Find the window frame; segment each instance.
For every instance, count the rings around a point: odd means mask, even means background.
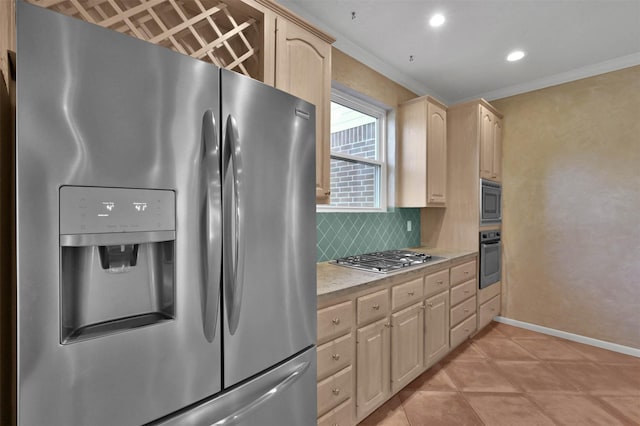
[[[323,205],[317,205],[317,211],[322,212],[386,212],[387,210],[387,135],[387,110],[370,102],[356,94],[348,93],[332,86],[331,97],[331,101],[373,117],[377,119],[377,159],[370,159],[342,153],[335,153],[330,150],[330,159],[342,160],[375,166],[379,167],[379,178],[375,189],[376,193],[377,207],[355,207]]]

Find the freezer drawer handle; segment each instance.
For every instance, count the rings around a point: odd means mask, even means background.
[[[229,115],[227,119],[225,145],[223,152],[224,160],[223,159],[225,179],[223,191],[223,202],[224,210],[223,215],[224,251],[232,255],[225,255],[224,276],[226,310],[230,335],[235,335],[239,322],[244,280],[244,271],[245,251],[243,210],[241,200],[243,192],[243,168],[240,141],[238,131],[238,126],[234,117]]]
[[[294,371],[274,386],[269,388],[268,390],[253,401],[230,415],[212,424],[212,426],[231,425],[241,422],[244,417],[277,394],[280,394],[300,377],[310,365],[310,361],[305,361],[297,366]]]
[[[221,274],[222,250],[222,239],[220,235],[220,230],[222,226],[221,201],[221,181],[219,161],[220,155],[214,113],[208,109],[203,116],[202,135],[202,144],[203,148],[202,157],[203,170],[200,183],[201,187],[200,217],[202,229],[206,232],[201,232],[203,257],[207,261],[202,263],[204,280],[202,291],[202,316],[204,335],[208,342],[213,342],[218,314],[219,296],[219,286]]]

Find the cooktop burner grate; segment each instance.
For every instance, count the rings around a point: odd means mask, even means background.
[[[374,272],[385,273],[441,259],[441,257],[433,256],[428,254],[404,250],[388,250],[390,251],[375,252],[340,258],[330,262],[343,266]]]

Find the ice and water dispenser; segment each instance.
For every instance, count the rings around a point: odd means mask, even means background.
[[[61,343],[66,344],[173,319],[175,315],[175,191],[161,190],[69,186],[61,186],[60,191]]]

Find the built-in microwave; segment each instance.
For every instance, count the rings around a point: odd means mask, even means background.
[[[502,215],[501,184],[499,183],[483,179],[481,179],[480,198],[480,225],[489,225],[501,223]]]

